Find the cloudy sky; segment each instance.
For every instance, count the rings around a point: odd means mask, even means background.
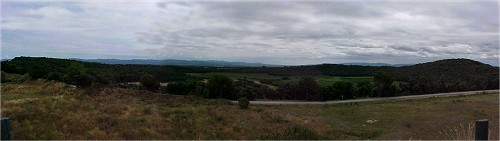
[[[129,59],[172,59],[237,61],[292,65],[305,64],[359,62],[378,62],[395,64],[402,63],[418,63],[449,58],[467,58],[498,66],[499,50],[499,1],[452,1],[428,2],[406,1],[402,2],[382,1],[206,1],[177,2],[173,1],[79,1],[17,1],[1,0],[1,48],[2,58],[12,58],[18,56],[41,56],[65,58],[106,58]]]

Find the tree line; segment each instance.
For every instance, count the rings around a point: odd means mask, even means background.
[[[57,80],[80,86],[87,86],[93,83],[99,83],[110,84],[132,82],[136,82],[140,80],[140,77],[146,74],[150,74],[156,76],[163,76],[161,77],[157,77],[158,81],[166,82],[167,81],[180,81],[190,79],[202,79],[197,77],[184,74],[187,73],[197,73],[210,72],[215,68],[201,67],[167,66],[145,65],[113,65],[78,61],[74,60],[39,57],[17,57],[8,61],[1,61],[1,67],[2,71],[10,73],[22,74],[26,74],[35,79],[40,78],[51,80]]]
[[[60,81],[82,87],[86,87],[96,84],[112,85],[120,83],[141,81],[144,89],[166,93],[182,95],[195,95],[207,98],[222,98],[234,100],[242,96],[250,100],[263,99],[320,101],[325,100],[339,100],[363,97],[384,97],[458,91],[493,89],[499,89],[499,69],[476,61],[465,59],[450,59],[402,67],[380,67],[337,65],[329,64],[305,66],[281,67],[226,68],[142,65],[114,65],[84,62],[66,59],[26,57],[17,57],[12,60],[1,62],[1,71],[10,73],[23,74],[21,80],[29,78],[41,78]],[[298,83],[276,83],[271,80],[262,80],[267,82],[261,82],[277,86],[276,90],[265,85],[257,84],[252,81],[244,79],[233,80],[227,76],[217,75],[210,77],[207,81],[203,81],[204,78],[189,75],[185,73],[207,73],[209,72],[259,72],[283,76],[283,79],[289,79],[288,76],[303,76]],[[353,83],[342,81],[337,82],[325,87],[320,87],[313,78],[306,76],[310,74],[349,76],[374,76],[374,82],[365,82]],[[158,82],[168,82],[168,86],[160,86]],[[5,79],[2,72],[2,82],[10,81]]]
[[[164,87],[156,87],[163,93],[182,95],[191,95],[200,96],[206,98],[221,98],[235,100],[243,97],[249,100],[300,100],[313,101],[336,100],[342,100],[367,97],[386,97],[404,95],[409,95],[408,89],[401,87],[405,84],[399,84],[400,87],[396,86],[392,78],[387,74],[379,71],[374,77],[374,82],[365,81],[354,84],[346,81],[338,81],[329,86],[323,87],[319,86],[315,79],[311,77],[301,77],[297,83],[285,83],[281,85],[276,89],[272,89],[266,85],[258,84],[253,81],[245,79],[241,79],[233,80],[229,77],[222,75],[214,75],[209,78],[207,82],[191,80],[174,82]]]

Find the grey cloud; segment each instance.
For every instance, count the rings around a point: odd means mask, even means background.
[[[214,18],[220,20],[232,22],[237,24],[241,24],[253,22],[258,21],[266,21],[264,22],[273,21],[275,22],[269,22],[276,25],[285,25],[297,22],[302,22],[299,18],[291,16],[284,15],[284,12],[290,12],[295,8],[297,8],[296,4],[292,3],[278,2],[266,2],[258,1],[254,2],[250,1],[246,1],[242,2],[206,2],[202,3],[204,8],[203,16],[210,18]]]
[[[304,2],[300,4],[308,5],[311,9],[315,10],[314,11],[314,14],[317,14],[321,16],[330,17],[330,16],[339,17],[346,18],[344,17],[353,18],[360,18],[367,17],[382,16],[385,14],[383,10],[373,8],[371,5],[375,3],[365,3],[357,1],[349,2],[336,2],[321,1],[317,2]]]
[[[500,46],[499,47],[499,42],[489,42],[491,43],[485,42],[486,43],[482,43],[475,45],[479,47],[480,51],[485,52],[491,52],[498,51],[498,50]]]
[[[387,47],[397,50],[399,50],[413,52],[417,52],[420,50],[414,47],[407,46],[401,45],[390,45]]]
[[[179,31],[162,33],[173,29],[157,26],[152,28],[156,29],[140,35],[139,39],[146,43],[163,44],[166,48],[179,47],[180,51],[184,46],[175,46],[181,42],[185,45],[210,46],[210,51],[225,50],[253,50],[239,55],[246,56],[251,53],[259,57],[274,56],[281,58],[290,55],[295,56],[296,60],[303,58],[328,58],[342,60],[352,59],[357,60],[364,59],[387,60],[399,60],[395,58],[412,56],[423,60],[435,57],[468,57],[485,53],[494,51],[498,49],[498,38],[490,38],[491,31],[498,31],[498,14],[494,11],[499,7],[490,3],[424,3],[414,2],[408,3],[386,2],[290,2],[276,1],[272,2],[252,1],[238,2],[215,2],[181,3],[180,5],[191,8],[191,17],[184,27],[182,21],[174,29],[183,28]],[[157,6],[167,11],[169,3],[162,3]],[[201,22],[205,24],[191,24]]]
[[[60,45],[48,48],[89,53],[119,49],[114,55],[123,54],[177,59],[188,58],[194,59],[198,58],[209,59],[286,64],[317,63],[337,63],[359,61],[371,62],[375,61],[391,63],[409,63],[413,61],[425,61],[434,59],[455,58],[464,57],[492,62],[499,57],[498,10],[498,1],[478,2],[424,2],[344,1],[220,1],[170,2],[153,3],[90,3],[86,2],[61,4],[55,3],[48,3],[20,6],[10,3],[2,4],[2,28],[13,32],[5,32],[6,37],[22,31],[27,33],[6,41],[6,50],[21,52],[21,48],[11,47],[24,45],[23,41],[30,41],[35,44]],[[74,46],[60,46],[67,43],[63,40],[51,41],[31,34],[42,31],[49,35],[62,35],[75,41],[79,47],[90,47],[87,49],[78,49]],[[91,46],[110,47],[103,50]]]

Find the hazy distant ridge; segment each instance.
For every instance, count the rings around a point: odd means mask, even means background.
[[[351,65],[366,66],[391,66],[396,67],[407,66],[414,65],[412,64],[395,64],[379,63],[370,63],[358,62],[355,62],[351,63],[341,63],[344,65]]]
[[[221,67],[254,67],[269,66],[267,67],[276,66],[282,66],[280,65],[267,64],[259,63],[236,62],[222,61],[210,60],[206,61],[194,60],[179,60],[171,59],[161,60],[145,59],[147,60],[139,59],[128,60],[110,59],[72,59],[75,60],[87,62],[94,62],[106,64],[137,64],[158,65],[167,65],[188,66],[200,66]]]
[[[118,59],[85,59],[73,58],[73,60],[88,62],[94,62],[106,64],[135,64],[158,65],[166,65],[189,66],[200,66],[223,67],[262,67],[260,66],[276,67],[285,66],[283,65],[270,64],[258,63],[236,62],[225,61],[209,60],[205,61],[197,60],[185,60],[167,59],[163,60],[143,59],[122,60]],[[346,65],[369,66],[391,66],[396,67],[409,66],[413,64],[398,64],[376,63],[352,62],[354,63],[341,63],[342,65]]]

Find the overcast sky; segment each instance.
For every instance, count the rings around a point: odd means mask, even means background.
[[[256,62],[293,65],[306,64],[360,62],[378,62],[395,64],[402,63],[419,63],[449,58],[467,58],[498,66],[499,50],[499,14],[497,1],[468,1],[452,2],[448,1],[434,2],[407,1],[403,2],[377,1],[235,1],[184,2],[160,1],[143,1],[139,2],[123,1],[52,1],[46,2],[34,1],[9,1],[2,0],[1,7],[2,58],[12,58],[18,56],[40,56],[66,58],[168,59],[209,60]]]

